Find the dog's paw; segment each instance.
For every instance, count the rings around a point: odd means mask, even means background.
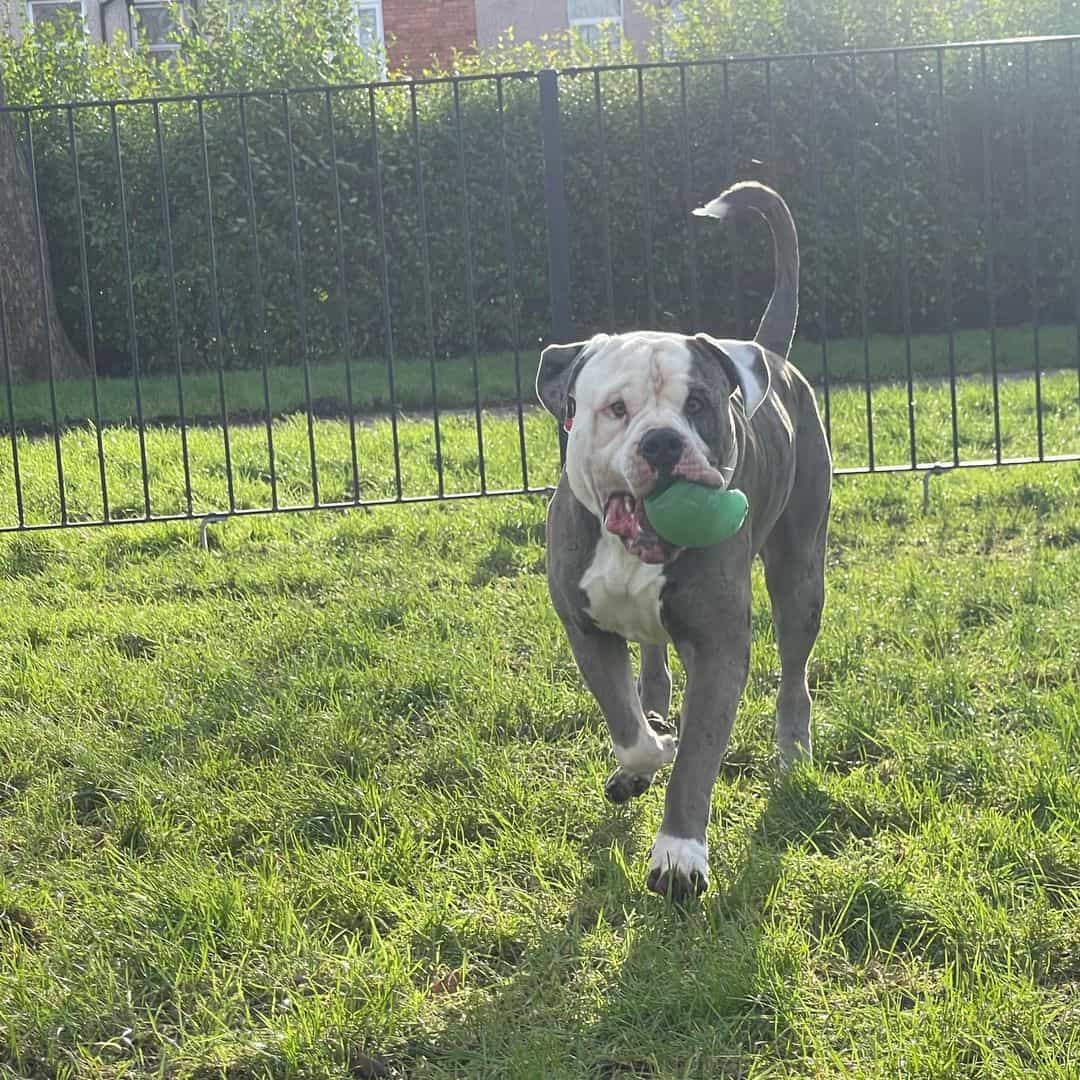
[[[707,848],[704,842],[690,838],[675,837],[659,832],[651,849],[647,886],[650,891],[666,896],[677,902],[683,902],[704,892],[708,886],[709,878]]]
[[[620,766],[608,778],[604,786],[605,795],[612,803],[621,804],[641,795],[650,787],[656,774],[660,768],[674,760],[677,749],[676,728],[657,714],[652,712],[646,716],[647,727],[636,743],[629,747],[614,746],[614,752]]]
[[[635,776],[651,778],[659,769],[673,761],[676,755],[677,743],[675,728],[657,714],[651,713],[646,718],[646,724],[639,730],[637,740],[630,746],[614,745],[613,750],[622,770]]]
[[[604,788],[605,797],[611,802],[617,804],[622,804],[643,794],[651,785],[653,777],[633,774],[628,772],[620,767],[610,774],[605,783]]]
[[[669,736],[676,739],[677,734],[677,730],[674,724],[665,719],[655,712],[650,712],[646,714],[646,720],[649,726],[656,735],[662,738]]]
[[[779,744],[780,755],[779,760],[781,773],[791,773],[798,766],[812,764],[813,758],[812,751],[809,743],[800,742],[793,739],[789,740],[780,739]]]

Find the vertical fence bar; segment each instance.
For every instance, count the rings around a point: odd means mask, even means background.
[[[949,220],[947,114],[944,92],[944,49],[940,47],[935,50],[936,58],[936,77],[939,124],[939,190],[940,216],[943,235],[943,267],[945,318],[947,328],[951,418],[952,432],[952,459],[954,466],[959,464],[959,438],[957,392],[955,335],[953,301],[953,249],[952,232]]]
[[[12,390],[12,378],[10,362],[6,307],[2,278],[0,278],[0,351],[2,355],[10,438],[18,525],[21,530],[26,525],[18,447],[18,439]]]
[[[997,305],[995,275],[995,220],[993,204],[993,176],[990,134],[990,117],[992,100],[989,85],[986,46],[981,46],[980,51],[980,80],[983,118],[981,131],[983,164],[985,253],[987,306],[989,327],[992,383],[995,461],[1000,463],[1002,458],[1002,447],[997,337]]]
[[[809,70],[809,117],[811,160],[814,188],[815,248],[815,276],[818,286],[816,291],[818,328],[820,344],[824,402],[824,422],[827,438],[831,445],[831,402],[829,361],[828,357],[827,284],[825,273],[826,261],[825,257],[826,237],[823,219],[823,206],[824,200],[820,140],[819,110],[816,60],[812,57],[808,60]]]
[[[251,248],[251,268],[255,294],[257,350],[260,361],[264,404],[269,476],[272,509],[277,510],[279,506],[268,365],[266,349],[266,313],[257,220],[257,212],[247,116],[247,95],[241,95],[238,100],[242,151],[244,160],[244,173]]]
[[[650,178],[649,173],[650,166],[644,98],[643,69],[639,66],[636,71],[636,84],[639,136],[639,150],[641,165],[643,266],[644,270],[647,311],[647,325],[653,327],[656,323],[656,304],[653,262],[653,233]]]
[[[159,102],[154,101],[152,108],[156,150],[159,170],[162,219],[165,234],[166,264],[169,293],[169,314],[173,340],[179,418],[186,508],[188,515],[193,514],[193,504],[187,427],[184,397],[182,359],[175,271],[175,257],[171,221],[171,212],[165,153]],[[230,499],[230,510],[234,506]],[[226,470],[231,473],[231,467]]]
[[[735,142],[730,90],[730,73],[728,60],[723,60],[722,65],[723,109],[723,126],[726,152],[725,187],[738,180],[736,165]],[[736,214],[728,224],[731,241],[731,280],[735,317],[736,336],[742,336],[745,330],[740,263],[738,256],[740,223]]]
[[[608,319],[607,328],[611,333],[617,329],[615,309],[613,256],[610,213],[607,152],[600,69],[596,68],[593,72],[593,85],[596,121],[597,157],[600,172],[599,181],[602,240],[604,250],[605,284]]]
[[[573,336],[569,302],[570,281],[569,217],[565,187],[565,175],[559,103],[558,74],[546,68],[538,73],[542,148],[544,159],[545,185],[545,207],[548,247],[552,334],[556,342],[570,342]],[[562,424],[558,421],[557,428],[560,451],[560,464],[565,463],[567,436]]]
[[[40,198],[37,182],[36,157],[35,153],[30,111],[23,112],[34,217],[34,226],[37,243],[37,267],[41,305],[41,314],[45,335],[51,417],[61,522],[67,524],[67,507],[62,452],[62,442],[58,414],[55,380],[51,314],[48,297],[48,279],[46,267],[46,241],[41,217]]]
[[[502,190],[504,233],[504,255],[506,266],[506,289],[509,306],[511,343],[514,359],[516,406],[522,481],[522,491],[529,489],[526,439],[525,435],[522,393],[521,362],[516,291],[515,251],[511,202],[511,173],[505,121],[503,77],[497,75],[495,83],[502,171]]]
[[[111,131],[118,182],[118,195],[120,207],[122,248],[125,272],[127,312],[131,342],[132,367],[135,396],[145,519],[152,517],[142,397],[140,365],[136,321],[136,315],[126,192],[124,177],[116,107],[115,103],[109,106]]]
[[[468,205],[469,193],[460,98],[460,82],[456,80],[452,82],[459,171],[464,255],[465,259],[465,283],[473,378],[475,420],[481,493],[486,493],[487,489],[479,376],[479,347],[476,314],[475,283],[474,279],[471,226],[471,219]]]
[[[850,59],[850,71],[851,87],[849,101],[851,113],[852,167],[853,182],[860,325],[863,343],[863,367],[868,466],[872,472],[875,468],[875,455],[868,313],[867,280],[864,233],[864,223],[859,165],[860,157],[859,137],[860,133],[859,114],[859,102],[856,58],[853,54]]]
[[[89,277],[85,224],[81,190],[81,176],[77,141],[74,123],[73,108],[69,105],[66,110],[68,139],[75,197],[76,225],[78,235],[81,291],[82,295],[87,355],[91,371],[91,389],[100,487],[102,502],[102,520],[107,523],[111,519],[108,501],[106,467],[101,419],[95,339]]]
[[[777,184],[777,156],[775,136],[775,115],[772,82],[772,63],[767,58],[764,62],[764,75],[766,106],[766,143],[768,159],[766,166],[766,176],[770,185],[775,188]]]
[[[568,342],[574,337],[570,314],[570,277],[569,216],[565,188],[565,172],[560,119],[558,76],[553,69],[538,72],[538,84],[541,113],[541,130],[545,172],[545,200],[549,263],[552,333],[555,341]]]
[[[898,240],[902,311],[904,338],[908,433],[910,466],[914,470],[918,465],[916,426],[916,409],[913,381],[911,323],[910,273],[907,239],[907,210],[905,180],[905,160],[901,97],[900,52],[893,51],[894,142],[896,161],[895,173],[897,182],[894,195],[898,210]]]
[[[223,448],[229,509],[232,513],[236,508],[229,425],[225,383],[223,330],[220,297],[220,278],[218,266],[216,232],[214,224],[214,212],[213,189],[210,170],[208,144],[203,99],[198,99],[197,110],[206,199],[207,230],[210,273],[210,293],[212,325],[217,364],[219,408],[223,434]],[[177,361],[179,372],[179,351]]]
[[[682,201],[687,233],[687,261],[691,300],[691,328],[695,331],[701,328],[701,315],[700,292],[697,263],[697,251],[696,230],[693,226],[693,218],[689,211],[693,204],[695,178],[689,125],[687,91],[687,68],[685,63],[679,64],[680,91],[680,119],[683,159],[683,184]]]
[[[1035,381],[1037,440],[1038,457],[1040,461],[1044,459],[1044,429],[1040,343],[1040,301],[1038,277],[1038,239],[1036,231],[1036,215],[1034,193],[1033,131],[1034,125],[1033,95],[1031,81],[1031,48],[1029,44],[1024,44],[1024,84],[1025,106],[1024,131],[1025,161],[1025,206],[1027,222],[1029,284],[1032,319],[1032,341]]]
[[[395,350],[393,332],[389,276],[389,262],[385,215],[381,157],[378,136],[377,113],[374,87],[368,87],[370,134],[373,158],[373,169],[380,257],[380,273],[388,386],[390,402],[392,440],[394,464],[394,480],[396,497],[401,500],[403,492],[395,380]],[[480,447],[481,473],[483,470],[483,451]],[[470,316],[475,317],[470,294]]]
[[[1077,87],[1075,71],[1075,42],[1071,40],[1068,44],[1067,65],[1067,85],[1068,89],[1071,144],[1071,162],[1069,174],[1072,178],[1072,189],[1070,193],[1073,213],[1072,230],[1072,254],[1074,289],[1074,316],[1076,336],[1075,351],[1078,383],[1077,391],[1080,398],[1080,118],[1076,91]]]
[[[340,328],[341,344],[344,355],[346,392],[349,415],[350,448],[353,492],[353,502],[359,502],[360,492],[356,432],[356,424],[352,377],[353,340],[349,316],[343,228],[343,218],[338,160],[338,152],[332,99],[333,93],[329,86],[325,92],[331,179],[334,199],[335,219],[335,238],[338,298],[341,324]]]
[[[294,145],[289,91],[282,91],[284,129],[287,146],[287,162],[295,271],[295,297],[300,348],[302,353],[307,427],[313,506],[318,507],[320,503],[310,366],[310,356],[307,326],[306,291],[303,269],[303,255],[295,165]]]
[[[415,178],[419,215],[422,262],[422,278],[425,318],[429,356],[436,466],[437,470],[438,494],[441,499],[445,494],[445,475],[442,451],[441,428],[438,398],[438,383],[435,358],[436,348],[431,277],[430,248],[428,233],[425,187],[416,85],[410,83],[410,116],[415,159]]]

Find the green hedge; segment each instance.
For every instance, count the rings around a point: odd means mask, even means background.
[[[1003,325],[1031,320],[1036,287],[1040,320],[1069,322],[1076,313],[1077,93],[1067,44],[988,49],[984,88],[978,49],[945,52],[940,69],[944,130],[935,52],[902,56],[897,86],[891,56],[777,61],[689,67],[603,72],[598,113],[593,72],[563,75],[560,88],[572,246],[573,317],[580,332],[636,325],[748,332],[769,291],[772,252],[757,224],[730,230],[690,218],[688,211],[733,179],[760,176],[784,191],[800,224],[804,256],[802,333],[807,337],[902,331],[905,323],[898,225],[903,223],[912,329],[942,330],[950,302],[955,326],[983,326],[988,319],[986,175],[991,181],[996,317]],[[247,155],[237,97],[161,104],[121,105],[116,111],[126,199],[135,335],[131,333],[112,113],[103,106],[73,110],[92,313],[103,368],[123,370],[136,346],[143,370],[168,371],[176,363],[176,343],[186,368],[284,363],[300,357],[302,328],[313,360],[386,355],[387,298],[393,344],[399,354],[441,356],[536,346],[550,331],[537,80],[525,78],[333,90],[334,160],[325,92],[292,93],[287,112],[280,92],[246,97]],[[349,43],[343,16],[267,4],[246,32],[227,26],[221,7],[209,4],[177,63],[153,67],[143,58],[104,49],[73,61],[70,50],[6,46],[5,75],[12,101],[30,101],[50,85],[74,97],[287,85],[372,77],[371,62]],[[78,216],[67,112],[32,113],[37,162],[59,300],[75,341],[85,340]],[[665,38],[665,49],[689,50],[705,5],[690,5],[691,18]],[[506,46],[504,60],[550,63],[559,53]],[[167,250],[160,159],[165,160],[173,251]],[[339,267],[335,172],[340,192],[344,294]],[[258,303],[252,236],[257,237],[263,304]],[[175,331],[167,268],[175,269]],[[211,220],[218,289],[212,289]],[[27,72],[32,57],[51,70]],[[249,212],[248,163],[256,216]]]

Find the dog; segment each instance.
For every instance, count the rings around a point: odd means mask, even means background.
[[[775,263],[773,291],[753,341],[649,331],[597,335],[586,341],[544,348],[536,383],[538,398],[565,428],[565,466],[548,509],[546,532],[548,589],[585,682],[605,716],[618,766],[604,785],[607,798],[619,804],[646,791],[661,768],[673,762],[661,827],[651,848],[647,887],[680,900],[704,892],[709,882],[707,831],[712,792],[748,674],[751,642],[751,562],[759,554],[763,561],[781,667],[775,732],[784,768],[812,754],[807,662],[820,628],[824,598],[824,563],[832,480],[830,452],[812,388],[788,359],[798,314],[799,251],[794,219],[780,194],[757,182],[741,182],[692,213],[714,219],[751,210],[765,219],[772,233]],[[718,488],[737,487],[748,497],[749,515],[739,532],[713,547],[677,549],[657,535],[645,515],[644,500],[656,485],[677,477]],[[667,720],[671,691],[667,646],[673,644],[686,672],[686,686],[678,732]],[[641,644],[640,677],[633,677],[627,642]]]

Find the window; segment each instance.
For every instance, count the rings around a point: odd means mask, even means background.
[[[381,57],[385,43],[384,38],[382,0],[356,0],[355,7],[356,33],[358,43],[367,54]]]
[[[27,13],[28,21],[34,26],[39,26],[45,23],[51,23],[58,24],[71,16],[64,13],[72,13],[76,18],[85,19],[85,13],[82,0],[30,0],[27,4]]]
[[[153,54],[171,56],[178,51],[179,45],[176,39],[176,24],[169,4],[161,2],[145,2],[145,0],[136,0],[131,7],[131,42],[134,47],[144,49]]]
[[[568,0],[568,18],[571,29],[575,31],[590,45],[600,45],[606,43],[612,47],[618,47],[622,39],[623,9],[623,0]]]

